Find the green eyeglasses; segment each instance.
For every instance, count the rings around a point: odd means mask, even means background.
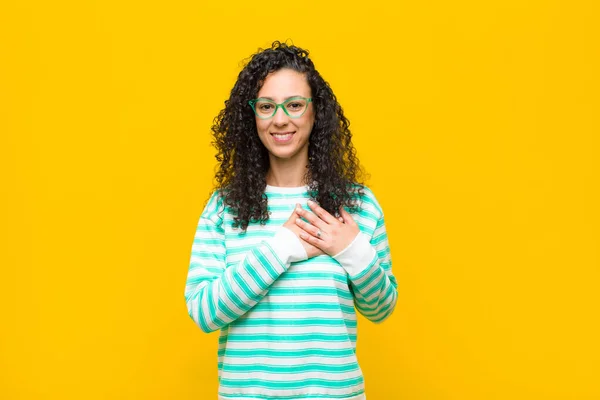
[[[281,107],[287,116],[291,118],[299,118],[306,112],[309,103],[312,102],[312,98],[308,98],[298,96],[287,99],[285,102],[279,104],[269,99],[261,98],[250,100],[249,103],[257,117],[261,119],[267,119],[273,117],[276,113],[278,108]]]

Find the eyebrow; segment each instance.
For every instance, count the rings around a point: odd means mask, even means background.
[[[292,98],[299,97],[303,97],[305,96],[297,95],[293,95],[285,98],[284,101],[286,101]],[[273,101],[275,101],[272,97],[266,96],[261,96],[260,99],[267,99]]]

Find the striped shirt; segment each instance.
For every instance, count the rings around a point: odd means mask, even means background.
[[[373,322],[381,322],[393,312],[397,296],[397,283],[392,273],[390,253],[382,210],[371,190],[366,187],[360,201],[360,211],[351,214],[361,231],[351,244],[335,256],[321,255],[308,259],[298,237],[289,229],[283,227],[299,202],[307,211],[308,187],[275,187],[267,185],[269,219],[265,225],[250,222],[246,233],[232,226],[233,216],[217,190],[213,193],[199,219],[193,243],[185,291],[185,298],[189,315],[204,332],[220,330],[218,356],[219,400],[328,400],[365,400],[363,375],[356,356],[357,323],[356,310]]]

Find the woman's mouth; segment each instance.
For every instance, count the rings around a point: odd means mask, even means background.
[[[279,143],[284,143],[289,142],[292,138],[295,132],[296,131],[291,131],[293,132],[272,132],[271,134],[275,141]]]

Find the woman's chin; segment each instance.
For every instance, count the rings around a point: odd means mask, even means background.
[[[283,161],[287,161],[295,159],[298,155],[299,151],[276,151],[270,153],[272,157],[278,160]]]
[[[308,158],[308,151],[304,152],[302,147],[298,148],[297,146],[276,146],[269,149],[270,156],[275,158],[279,160],[291,160],[300,157],[304,154],[304,157]]]

